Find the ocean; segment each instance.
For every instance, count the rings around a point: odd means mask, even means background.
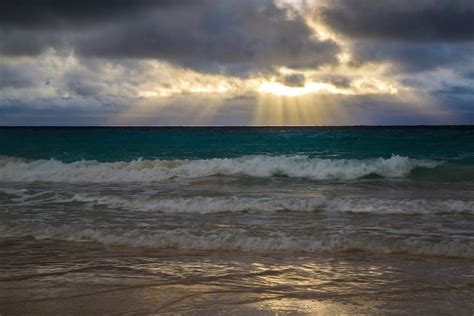
[[[474,309],[474,127],[421,127],[180,127],[81,128],[29,127],[0,128],[0,312],[39,313],[176,313],[215,314],[320,313],[324,314],[379,313],[451,313],[471,315]]]

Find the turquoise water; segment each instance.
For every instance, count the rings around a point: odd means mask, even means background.
[[[363,159],[383,157],[388,159],[392,154],[421,159],[434,159],[466,164],[474,164],[474,127],[365,127],[347,128],[339,128],[0,128],[0,155],[39,159],[53,158],[67,162],[79,160],[118,161],[128,161],[140,158],[147,159],[191,159],[232,158],[248,155],[307,155],[311,157],[330,158]]]

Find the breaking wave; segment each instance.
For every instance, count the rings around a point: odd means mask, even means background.
[[[315,180],[350,180],[375,175],[388,178],[406,177],[416,168],[434,168],[440,163],[427,160],[420,160],[394,155],[387,159],[383,158],[361,160],[349,159],[331,159],[311,158],[307,156],[247,156],[236,158],[222,158],[194,160],[144,160],[140,159],[128,162],[114,162],[80,161],[65,163],[54,159],[29,161],[21,158],[5,157],[0,157],[0,182],[87,182],[91,183],[110,182],[154,182],[177,178],[191,179],[217,175],[241,175],[253,177],[261,177],[284,176],[294,178],[303,178]]]
[[[424,214],[447,213],[474,213],[474,201],[454,200],[427,200],[423,199],[407,200],[392,200],[372,198],[364,199],[333,198],[324,196],[311,198],[297,197],[262,197],[258,198],[246,197],[184,197],[153,199],[147,198],[136,198],[128,199],[115,196],[91,196],[83,194],[75,194],[69,201],[74,202],[93,203],[97,205],[104,205],[110,208],[120,208],[133,211],[156,211],[174,213],[199,213],[242,212],[246,211],[250,212],[267,211],[271,212],[280,211],[308,212],[315,211],[344,212],[386,214]]]
[[[363,251],[371,253],[401,253],[419,255],[472,258],[474,257],[474,240],[454,236],[445,238],[441,240],[431,238],[427,236],[412,236],[404,238],[387,235],[374,236],[341,232],[337,234],[333,234],[314,236],[293,236],[279,232],[262,235],[249,235],[244,229],[218,230],[210,232],[196,232],[189,229],[162,230],[147,233],[140,229],[125,231],[117,231],[105,229],[79,228],[67,225],[59,227],[48,226],[29,228],[22,227],[10,228],[0,225],[0,236],[29,236],[38,239],[46,239],[63,240],[73,242],[96,242],[107,245],[121,245],[137,247],[164,248],[171,248],[191,250],[206,250],[243,251],[260,253],[273,252],[306,252],[310,253],[327,252]]]
[[[428,199],[391,199],[369,198],[343,198],[326,196],[308,197],[293,196],[283,197],[252,197],[238,196],[218,197],[214,196],[172,197],[127,197],[112,195],[94,195],[82,193],[78,193],[68,196],[50,191],[31,192],[26,189],[18,189],[0,188],[0,192],[13,196],[10,200],[19,206],[26,205],[35,205],[57,203],[63,204],[72,203],[83,203],[98,206],[104,206],[111,209],[120,209],[137,212],[192,213],[200,214],[234,212],[276,212],[280,211],[303,212],[321,211],[384,214],[429,214],[462,213],[474,214],[474,201],[450,199],[446,200]]]

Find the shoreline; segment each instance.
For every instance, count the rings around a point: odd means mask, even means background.
[[[8,314],[98,314],[108,313],[131,314],[157,313],[162,314],[242,314],[265,315],[277,313],[335,313],[339,314],[368,313],[438,313],[471,314],[474,310],[472,268],[472,260],[421,256],[368,254],[363,252],[311,254],[252,253],[228,251],[188,251],[172,249],[152,249],[101,245],[96,243],[79,243],[29,239],[15,242],[2,240],[2,257],[8,259],[1,262],[0,270],[4,276],[1,280],[0,312]],[[29,250],[27,254],[16,251],[18,244]]]

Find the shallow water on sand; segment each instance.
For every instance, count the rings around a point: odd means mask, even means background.
[[[94,243],[81,243],[5,239],[1,241],[2,256],[1,269],[0,312],[11,313],[87,314],[94,313],[187,313],[198,314],[221,313],[240,314],[297,313],[352,314],[356,313],[385,314],[389,313],[400,314],[410,313],[470,315],[474,310],[474,272],[471,260],[449,258],[370,254],[359,252],[333,255],[297,254],[265,254],[237,252],[158,250],[115,246],[107,247]]]

